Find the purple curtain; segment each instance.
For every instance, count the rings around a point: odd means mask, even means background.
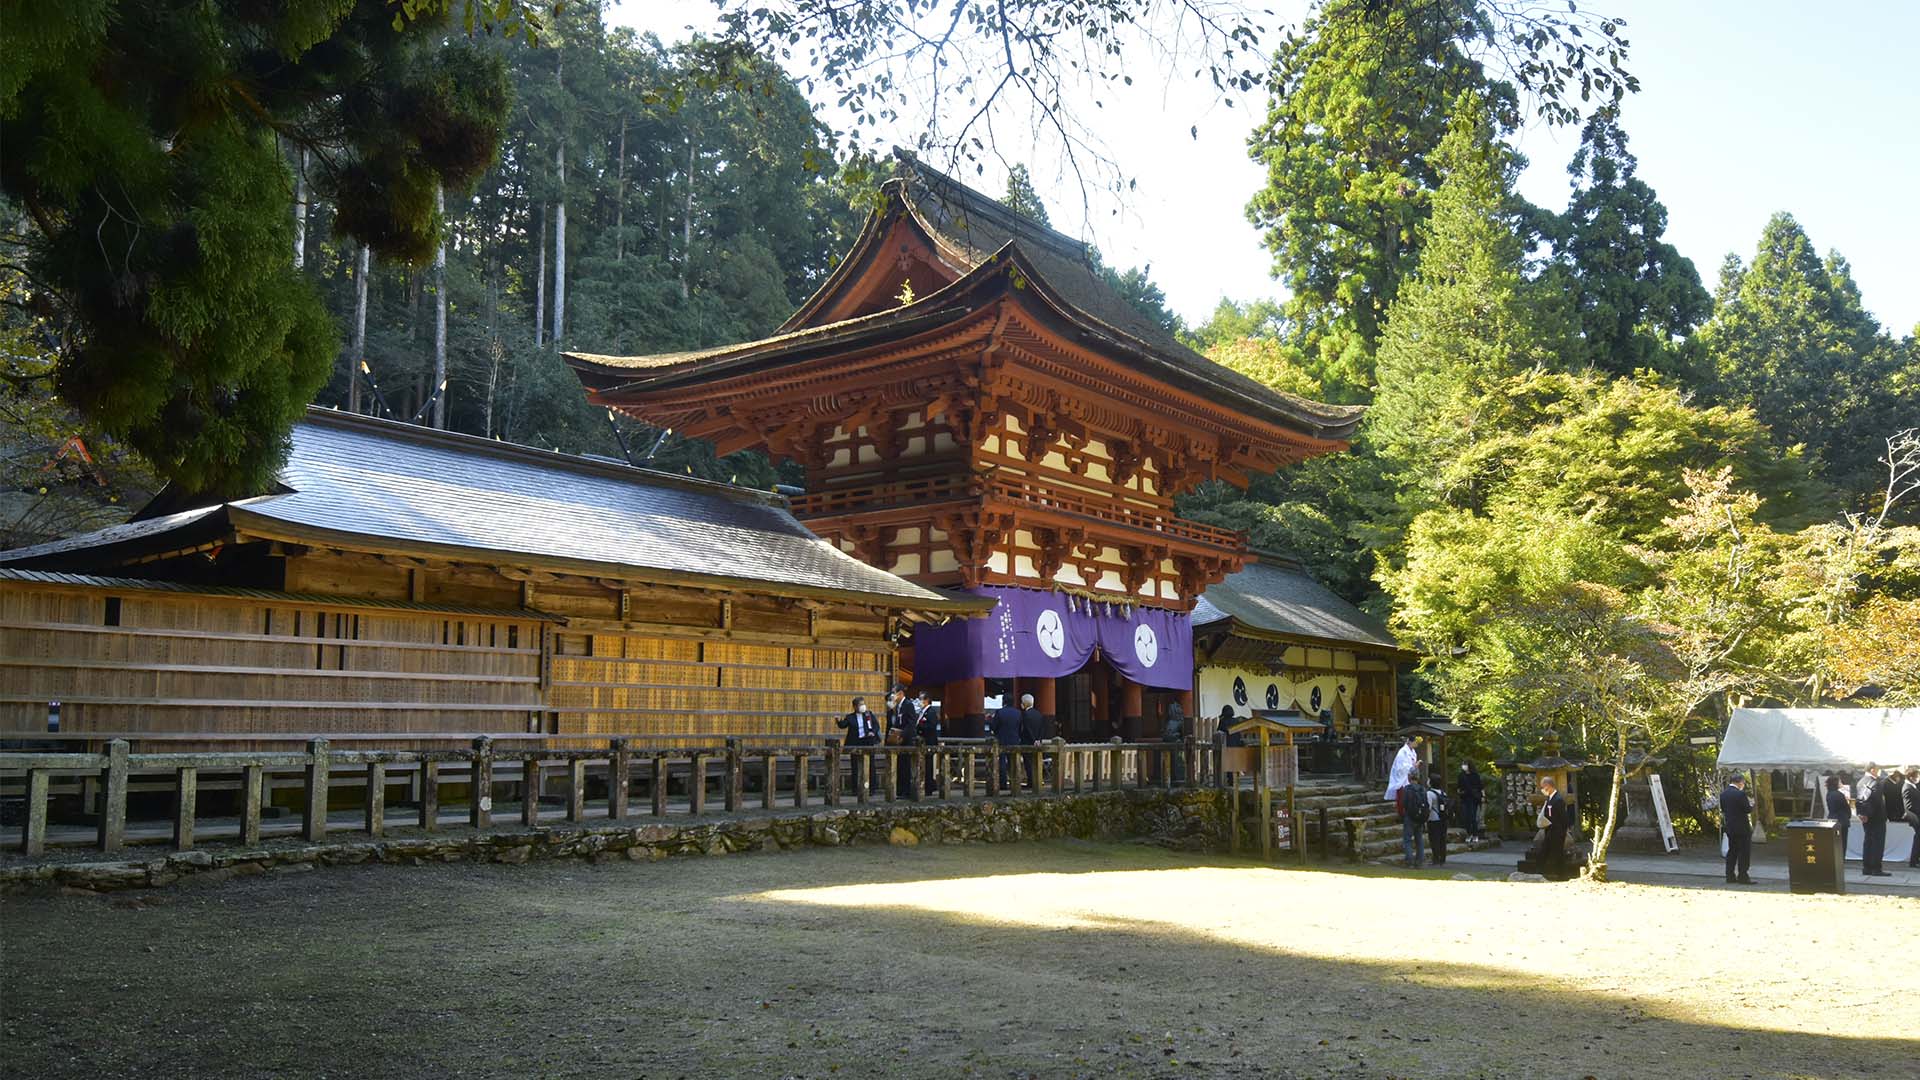
[[[915,682],[940,683],[974,678],[1059,677],[1079,672],[1099,648],[1102,658],[1125,677],[1144,686],[1174,690],[1191,690],[1193,678],[1191,623],[1187,613],[1087,599],[1063,593],[1008,587],[982,587],[971,592],[998,599],[999,605],[984,618],[953,620],[937,626],[923,625],[914,632]]]

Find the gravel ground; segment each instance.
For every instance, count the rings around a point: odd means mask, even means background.
[[[1133,846],[1065,842],[913,849],[848,849],[665,862],[338,868],[115,896],[25,895],[0,901],[0,1076],[685,1077],[1913,1077],[1919,1060],[1920,900],[1880,896],[1814,897],[1627,884],[1584,886],[1453,880],[1443,872],[1283,870]],[[1862,959],[1878,958],[1885,974],[1869,986],[1856,975]]]

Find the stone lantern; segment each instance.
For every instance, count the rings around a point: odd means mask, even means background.
[[[1531,834],[1534,816],[1545,801],[1538,789],[1541,777],[1551,777],[1567,802],[1570,812],[1569,844],[1580,836],[1580,817],[1578,811],[1577,770],[1585,761],[1563,757],[1559,732],[1550,730],[1541,735],[1540,756],[1531,761],[1497,762],[1509,775],[1526,774],[1531,778],[1525,798],[1528,809],[1523,831]],[[1517,810],[1516,800],[1509,798],[1506,808],[1509,815]]]

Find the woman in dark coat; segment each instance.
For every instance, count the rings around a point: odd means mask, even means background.
[[[1456,793],[1460,803],[1461,822],[1468,839],[1478,839],[1482,834],[1480,815],[1484,792],[1484,782],[1473,760],[1467,760],[1462,766],[1456,786]]]
[[[1841,778],[1836,775],[1828,775],[1825,780],[1825,804],[1827,817],[1838,822],[1839,826],[1841,857],[1844,861],[1852,812],[1846,796],[1841,789]]]

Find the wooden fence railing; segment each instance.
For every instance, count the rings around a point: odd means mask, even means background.
[[[129,843],[165,843],[180,851],[195,847],[202,776],[237,778],[237,823],[221,823],[218,833],[251,847],[266,831],[320,842],[331,829],[352,828],[378,838],[389,827],[389,790],[404,783],[412,810],[401,819],[429,831],[441,828],[443,788],[451,806],[466,805],[466,824],[481,830],[496,825],[495,796],[504,786],[519,803],[516,825],[542,821],[543,793],[550,775],[561,780],[557,815],[570,822],[798,807],[1011,796],[1054,796],[1127,787],[1197,787],[1222,781],[1220,749],[1197,743],[1052,743],[1002,747],[987,739],[923,746],[767,745],[739,737],[704,746],[659,747],[631,737],[569,738],[592,746],[525,745],[483,734],[464,746],[441,749],[382,749],[355,738],[346,748],[316,737],[300,749],[133,753],[126,739],[111,739],[102,752],[0,749],[0,794],[24,793],[25,811],[16,849],[31,855],[43,853],[49,842],[49,795],[55,779],[93,781],[81,788],[95,797],[95,834],[66,827],[62,841],[115,852]],[[133,824],[147,835],[129,835],[128,795],[133,776],[171,778],[171,818]],[[301,791],[298,825],[263,827],[273,777],[297,774]],[[352,826],[328,817],[329,805],[359,802]],[[395,734],[390,741],[418,743],[421,738]]]

